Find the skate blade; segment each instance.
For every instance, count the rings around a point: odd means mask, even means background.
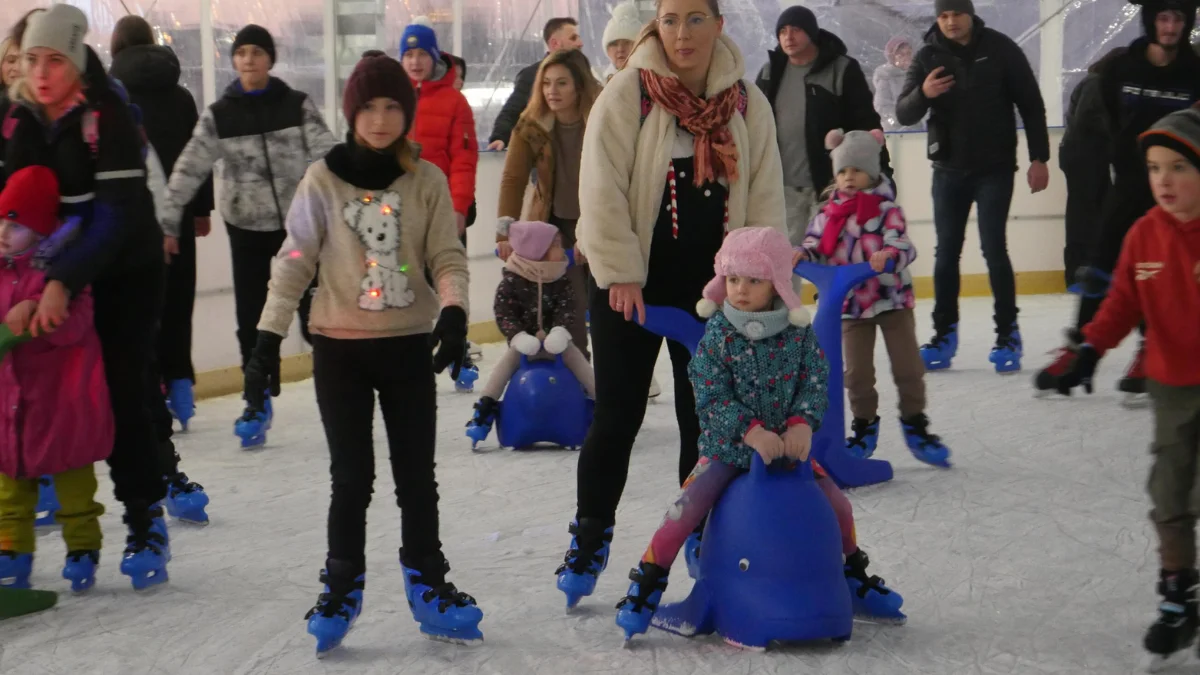
[[[169,581],[168,575],[165,569],[149,575],[136,575],[130,577],[132,585],[135,591],[149,591],[153,590]]]
[[[477,629],[453,631],[446,631],[435,628],[428,628],[422,625],[419,629],[429,640],[462,646],[481,644],[484,640],[483,634]]]
[[[1146,672],[1153,673],[1157,673],[1186,664],[1189,658],[1190,646],[1166,656],[1154,654],[1149,655],[1145,665]]]
[[[1121,403],[1122,407],[1129,409],[1143,409],[1149,407],[1151,401],[1148,394],[1140,393],[1126,393]]]
[[[855,614],[853,618],[855,622],[885,626],[904,626],[907,622],[907,617],[903,615],[898,617],[894,616],[882,616],[862,614]]]

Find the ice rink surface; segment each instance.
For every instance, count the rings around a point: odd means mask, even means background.
[[[1095,396],[1034,399],[1030,378],[1045,362],[1075,304],[1070,296],[1021,297],[1025,371],[1009,378],[996,375],[986,358],[993,339],[990,299],[964,300],[960,350],[953,369],[928,376],[931,428],[952,447],[955,469],[946,472],[921,465],[904,449],[885,352],[877,346],[883,428],[878,456],[894,462],[895,481],[851,492],[860,543],[872,559],[871,569],[906,597],[907,626],[857,625],[849,645],[791,645],[758,654],[738,652],[714,637],[693,641],[652,630],[627,651],[613,619],[635,564],[676,491],[677,437],[666,351],[657,369],[665,393],[651,407],[636,448],[618,520],[612,560],[594,595],[568,617],[553,574],[570,539],[565,529],[574,511],[576,452],[472,452],[463,431],[474,400],[440,377],[438,471],[441,488],[441,531],[453,583],[477,598],[484,611],[485,644],[463,648],[422,638],[404,602],[397,557],[399,521],[380,423],[376,430],[379,483],[370,514],[365,611],[341,651],[317,662],[303,616],[319,594],[329,490],[328,455],[310,381],[286,386],[266,448],[242,452],[230,430],[242,404],[236,397],[201,402],[191,433],[177,436],[185,470],[212,496],[209,528],[173,524],[170,584],[136,594],[117,570],[125,536],[106,475],[100,480],[106,540],[96,589],[75,598],[59,575],[65,548],[55,529],[40,535],[34,586],[63,592],[57,609],[0,624],[0,674],[9,675],[402,673],[548,675],[574,674],[822,673],[826,675],[1131,673],[1141,664],[1141,636],[1154,615],[1157,560],[1144,494],[1151,412],[1123,409],[1113,385],[1134,351],[1132,338],[1103,363]],[[683,599],[690,587],[681,558],[666,598]],[[928,335],[930,302],[917,307],[922,342]],[[498,353],[485,348],[484,371]]]

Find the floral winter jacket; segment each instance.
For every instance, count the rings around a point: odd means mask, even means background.
[[[86,289],[72,297],[67,321],[53,332],[15,347],[0,363],[0,473],[15,479],[29,479],[83,467],[109,457],[114,439],[114,423],[99,339],[94,329],[92,298]],[[39,300],[45,284],[45,273],[34,265],[34,253],[11,259],[0,258],[0,319],[23,300]]]
[[[772,432],[781,433],[796,424],[807,424],[817,431],[827,408],[829,365],[811,327],[790,326],[781,333],[757,340],[751,340],[737,330],[719,310],[708,320],[703,338],[689,365],[689,375],[694,391],[701,432],[698,445],[700,455],[743,469],[749,468],[754,451],[742,441],[752,426],[761,425]]]
[[[541,284],[542,326],[538,326],[537,315],[539,304],[538,283],[524,278],[511,270],[505,269],[495,295],[494,312],[499,329],[508,341],[521,331],[534,336],[540,329],[548,332],[555,326],[567,327],[574,323],[574,293],[569,281],[564,277],[553,282]]]
[[[842,308],[843,319],[862,319],[871,318],[888,311],[913,308],[915,303],[911,271],[907,268],[917,257],[916,250],[907,235],[906,221],[901,208],[894,202],[895,196],[894,185],[885,177],[879,186],[864,192],[884,197],[884,202],[880,206],[880,215],[863,224],[857,223],[857,217],[852,214],[847,221],[832,256],[822,256],[817,250],[827,223],[827,217],[824,207],[810,222],[802,246],[814,261],[832,265],[845,265],[865,262],[878,250],[894,251],[895,273],[877,275],[855,287],[846,298]],[[836,192],[831,201],[839,204],[841,199]]]

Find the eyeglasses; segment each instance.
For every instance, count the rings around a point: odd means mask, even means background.
[[[690,14],[684,19],[681,20],[677,15],[671,14],[660,17],[656,19],[658,25],[661,32],[668,34],[678,34],[685,24],[689,32],[698,30],[707,24],[711,20],[715,18],[710,15],[696,12]]]

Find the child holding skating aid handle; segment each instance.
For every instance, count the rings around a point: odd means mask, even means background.
[[[925,370],[916,335],[913,284],[909,266],[916,258],[916,251],[909,239],[903,210],[895,203],[895,187],[881,171],[879,158],[884,139],[882,130],[844,132],[835,129],[826,136],[826,147],[830,149],[835,179],[826,191],[827,201],[809,224],[800,252],[803,258],[830,265],[845,265],[868,262],[879,275],[863,282],[852,290],[843,303],[843,357],[845,364],[845,383],[853,419],[846,449],[860,459],[873,456],[879,435],[878,396],[875,387],[874,355],[876,328],[882,332],[899,398],[900,420],[907,445],[916,459],[936,467],[949,468],[949,451],[939,437],[929,432],[924,381]],[[888,261],[895,262],[892,273],[884,273]]]
[[[827,378],[830,369],[792,282],[793,252],[786,235],[772,228],[750,227],[729,232],[715,260],[716,277],[706,286],[696,310],[700,316],[709,317],[700,343],[688,367],[701,429],[699,444],[700,458],[637,566],[629,575],[633,582],[620,605],[616,622],[630,636],[646,632],[667,583],[669,570],[687,538],[709,513],[731,481],[749,468],[755,452],[768,464],[783,458],[799,462],[808,459],[814,430],[819,427],[828,404]],[[900,596],[886,587],[880,578],[866,576],[867,555],[857,546],[851,504],[817,464],[813,464],[818,484],[831,502],[841,527],[846,579],[852,592],[856,614],[902,620]]]
[[[1196,532],[1197,508],[1196,466],[1200,453],[1200,277],[1200,108],[1195,107],[1165,116],[1139,138],[1148,168],[1150,186],[1157,205],[1136,222],[1125,238],[1109,292],[1092,321],[1070,336],[1075,359],[1058,384],[1064,395],[1082,384],[1090,394],[1096,365],[1105,352],[1117,346],[1143,320],[1146,326],[1145,359],[1148,391],[1153,402],[1155,431],[1151,446],[1153,461],[1147,488],[1153,505],[1150,515],[1157,532],[1161,568],[1157,588],[1160,596],[1159,616],[1144,637],[1144,647],[1151,655],[1155,669],[1193,643],[1198,628],[1197,595],[1198,584]]]
[[[518,221],[508,225],[507,242],[512,248],[496,292],[494,310],[498,328],[509,341],[509,349],[493,369],[468,425],[468,435],[479,440],[491,429],[499,409],[499,400],[507,384],[519,367],[521,356],[534,357],[543,352],[550,355],[562,355],[563,360],[591,399],[595,396],[593,371],[582,351],[572,343],[568,327],[573,324],[576,304],[574,290],[565,274],[569,264],[560,230],[549,223],[533,221]]]
[[[93,325],[92,298],[86,289],[71,298],[66,319],[48,333],[30,325],[46,282],[45,267],[68,237],[60,231],[58,179],[49,168],[34,165],[13,173],[0,196],[0,316],[7,334],[30,338],[18,341],[0,364],[0,391],[6,399],[0,409],[0,587],[28,588],[36,545],[34,525],[39,476],[52,475],[61,507],[57,514],[68,553],[62,574],[77,593],[93,587],[102,540],[99,518],[105,508],[95,500],[97,485],[93,464],[106,458],[113,445],[114,424],[99,339]]]

